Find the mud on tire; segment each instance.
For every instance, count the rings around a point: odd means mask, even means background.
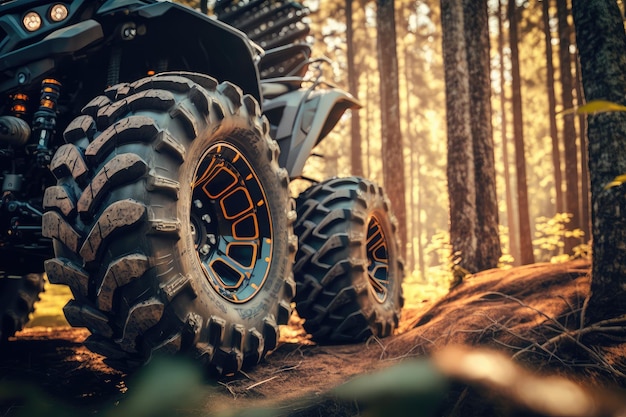
[[[278,344],[279,325],[287,322],[295,286],[291,270],[297,243],[291,229],[295,216],[288,197],[288,176],[278,165],[278,146],[268,135],[268,125],[255,100],[237,87],[196,73],[163,73],[128,84],[115,85],[88,104],[63,134],[67,143],[57,150],[50,167],[58,183],[45,191],[44,234],[54,239],[55,257],[44,265],[51,282],[69,285],[75,298],[63,308],[70,325],[88,328],[92,334],[85,343],[90,349],[107,357],[106,362],[122,370],[144,364],[152,355],[184,352],[204,362],[209,369],[224,375],[257,363]]]
[[[398,324],[403,301],[402,290],[403,266],[398,249],[395,220],[390,212],[389,201],[380,187],[365,179],[352,177],[332,179],[311,187],[297,198],[297,218],[295,230],[299,243],[294,270],[297,285],[296,298],[296,308],[300,316],[305,319],[304,327],[312,336],[315,341],[323,343],[348,343],[364,341],[371,336],[384,337],[391,335]]]

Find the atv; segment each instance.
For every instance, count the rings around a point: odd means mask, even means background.
[[[396,329],[403,300],[401,285],[403,272],[389,200],[379,186],[361,177],[333,178],[314,184],[295,199],[290,197],[290,181],[302,177],[303,168],[314,147],[331,131],[346,110],[360,107],[356,99],[323,80],[324,59],[312,59],[306,20],[309,10],[298,3],[280,0],[217,1],[211,15],[180,4],[154,0],[0,0],[0,150],[2,189],[0,208],[0,310],[4,340],[24,325],[43,286],[43,271],[51,283],[68,285],[73,296],[63,310],[69,324],[90,329],[84,345],[105,357],[105,363],[122,370],[134,369],[156,355],[181,353],[195,358],[216,374],[230,374],[257,363],[278,346],[279,326],[287,323],[294,305],[314,340],[321,343],[350,343],[389,335]]]

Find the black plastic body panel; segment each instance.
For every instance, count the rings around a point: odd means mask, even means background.
[[[74,88],[81,89],[88,85],[87,90],[71,92],[87,100],[102,91],[110,80],[111,55],[116,54],[120,57],[117,82],[130,82],[147,75],[150,71],[179,70],[198,72],[210,75],[221,81],[230,81],[261,101],[258,72],[255,63],[256,51],[246,36],[234,28],[180,4],[150,0],[120,0],[98,1],[78,0],[67,3],[71,14],[62,25],[45,19],[42,28],[32,33],[25,30],[21,24],[22,17],[28,10],[35,10],[43,15],[53,2],[21,0],[0,4],[0,88],[6,93],[18,88],[27,88],[30,83],[37,84],[44,77],[64,78],[82,82]],[[126,26],[136,29],[136,36],[124,37],[121,33]]]

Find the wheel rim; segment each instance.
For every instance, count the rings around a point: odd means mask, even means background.
[[[271,260],[273,229],[267,199],[259,179],[245,155],[230,143],[216,143],[207,150],[200,162],[194,178],[191,209],[191,231],[197,253],[207,279],[216,292],[229,301],[235,303],[244,303],[258,294],[266,280]]]
[[[368,229],[366,249],[368,262],[368,272],[370,289],[378,302],[383,303],[386,299],[388,295],[390,281],[389,280],[389,259],[388,244],[382,224],[379,218],[375,214],[368,219]]]

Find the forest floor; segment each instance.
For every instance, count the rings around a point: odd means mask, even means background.
[[[469,277],[443,297],[411,303],[405,308],[397,334],[387,339],[373,339],[359,345],[317,346],[308,340],[297,319],[283,329],[280,346],[255,368],[216,381],[200,374],[194,365],[156,361],[132,376],[111,369],[81,344],[89,332],[64,326],[46,327],[38,325],[20,331],[5,347],[0,362],[0,416],[87,415],[140,417],[145,416],[422,416],[626,416],[626,320],[622,318],[589,325],[580,325],[590,281],[588,260],[556,264],[538,264],[506,270],[490,270]]]

